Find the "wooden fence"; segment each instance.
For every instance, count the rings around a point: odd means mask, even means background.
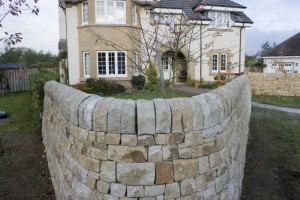
[[[6,69],[1,72],[4,74],[4,78],[0,79],[0,95],[2,95],[6,93],[16,92],[23,91],[28,91],[30,90],[29,81],[29,76],[30,74],[38,72],[38,69],[32,68],[21,68],[17,69]]]

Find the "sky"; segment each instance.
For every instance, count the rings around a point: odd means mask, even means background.
[[[299,13],[300,4],[300,0],[232,0],[235,2],[248,7],[245,11],[248,17],[250,17],[254,23],[251,27],[246,29],[246,54],[253,55],[259,51],[262,44],[269,40],[272,45],[274,41],[277,45],[300,31],[300,11]],[[58,11],[57,0],[39,0],[37,5],[40,9],[40,14],[37,16],[28,12],[24,11],[20,17],[14,17],[10,16],[4,19],[0,33],[0,38],[5,31],[11,33],[18,32],[22,32],[23,38],[22,42],[19,46],[29,47],[38,51],[42,50],[46,52],[49,51],[54,54],[58,54]],[[33,0],[27,0],[29,4],[33,4]],[[0,50],[3,49],[3,45],[0,45]]]

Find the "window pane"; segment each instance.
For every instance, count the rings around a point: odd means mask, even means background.
[[[221,70],[226,70],[227,62],[227,55],[226,54],[222,54],[221,57]]]
[[[208,17],[212,20],[210,24],[211,27],[219,27],[226,28],[230,26],[230,13],[224,12],[209,12],[208,15]]]
[[[213,54],[212,61],[212,69],[213,71],[217,71],[218,69],[218,55],[217,54]]]
[[[132,4],[132,24],[136,24],[136,4]]]
[[[106,54],[103,52],[99,52],[98,55],[98,74],[101,75],[105,75],[106,73]]]
[[[108,53],[109,65],[109,74],[115,74],[115,53],[114,52],[110,52]]]
[[[107,20],[110,22],[114,21],[114,2],[107,2]]]
[[[125,3],[123,2],[116,2],[116,23],[121,24],[125,23],[126,22],[125,17]]]
[[[86,1],[87,2],[83,2],[82,5],[82,23],[87,23],[88,21],[88,2]]]
[[[103,1],[96,1],[96,21],[99,22],[104,21],[105,19],[105,2]]]
[[[125,71],[126,73],[125,64],[125,53],[123,52],[119,52],[117,53],[118,57],[118,67],[117,65],[118,69],[118,74],[126,74]]]
[[[84,76],[90,76],[90,54],[88,53],[84,53],[84,59],[83,57],[84,63]]]

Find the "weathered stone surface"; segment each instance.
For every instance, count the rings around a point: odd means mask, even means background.
[[[108,148],[108,159],[111,160],[118,162],[133,162],[138,163],[145,162],[147,159],[147,153],[145,147],[136,146],[136,147],[121,146],[113,145],[109,145]]]
[[[190,178],[195,177],[199,174],[199,163],[197,159],[182,159],[178,160],[174,160],[173,162],[174,168],[174,173],[175,181],[178,181]]]
[[[162,160],[162,147],[160,146],[150,146],[148,152],[148,161],[151,162],[161,162]]]
[[[192,151],[192,156],[193,158],[197,158],[202,156],[206,156],[210,155],[216,151],[215,144],[214,142],[210,142],[212,143],[204,144],[199,146],[195,146],[191,147]]]
[[[208,156],[203,156],[205,157],[202,157],[198,159],[199,161],[199,170],[200,174],[204,174],[208,172],[210,168],[209,165]]]
[[[93,112],[97,104],[102,98],[96,95],[92,96],[90,96],[90,97],[86,99],[80,104],[78,112],[79,114],[79,126],[85,129],[89,130],[93,130],[93,123],[92,125],[93,119]]]
[[[167,134],[168,142],[167,144],[170,145],[174,145],[182,143],[185,137],[185,134],[183,133],[169,133],[171,134]]]
[[[202,131],[203,137],[206,138],[210,138],[215,137],[219,134],[223,132],[223,129],[219,124],[213,127]]]
[[[103,200],[118,200],[118,197],[114,197],[114,196],[108,194],[104,194],[103,196]]]
[[[204,200],[208,200],[214,197],[215,195],[216,197],[216,192],[215,187],[210,187],[212,188],[209,188],[203,191],[203,198]]]
[[[87,141],[91,143],[96,143],[96,132],[94,131],[88,131],[88,137]]]
[[[152,186],[145,186],[145,196],[150,197],[152,197],[164,194],[165,189],[165,185],[156,185]]]
[[[78,181],[77,180],[76,178],[73,178],[72,187],[72,189],[75,193],[75,197],[76,199],[89,200],[91,197],[92,192],[91,188],[90,188]]]
[[[165,199],[171,199],[180,197],[180,188],[178,182],[173,182],[175,183],[166,184],[165,193]]]
[[[77,180],[83,183],[86,183],[87,178],[88,174],[88,171],[80,165],[75,161],[72,164],[71,171],[74,176],[76,179]]]
[[[96,183],[98,179],[99,181],[99,173],[95,173],[90,171],[88,173],[87,182],[86,180],[86,185],[92,189],[95,189],[96,187]]]
[[[225,162],[229,160],[228,152],[227,148],[224,148],[220,151],[222,162]]]
[[[128,185],[136,186],[137,185],[152,185],[154,184],[155,176],[155,164],[153,163],[117,163],[117,179],[120,183]]]
[[[138,131],[138,135],[154,135],[155,133],[155,111],[153,101],[139,100],[138,99],[136,103],[137,105],[137,115]]]
[[[107,132],[107,114],[109,107],[110,103],[115,99],[113,98],[105,98],[100,101],[99,101],[95,107],[93,114],[93,127],[95,131]]]
[[[189,102],[189,103],[192,109],[193,115],[193,129],[194,131],[198,131],[202,129],[203,129],[204,123],[204,117],[202,109],[202,107],[199,102],[194,99],[190,98],[186,100]]]
[[[126,192],[126,186],[122,184],[114,183],[112,183],[110,188],[111,194],[112,196],[119,197],[124,197]]]
[[[167,161],[171,161],[178,158],[179,153],[177,148],[175,147],[177,146],[164,146],[163,148],[162,146],[163,154],[163,160]]]
[[[169,104],[167,100],[163,99],[154,99],[153,101],[155,109],[155,121],[156,133],[170,133],[171,127],[171,112]]]
[[[192,146],[199,145],[204,143],[203,136],[201,132],[187,132],[189,133],[185,133],[184,143],[178,145],[179,148],[183,148]]]
[[[197,176],[195,179],[196,183],[196,190],[198,191],[202,191],[206,189],[207,188],[207,184],[206,177],[205,175],[199,175],[201,176]]]
[[[182,120],[182,115],[181,108],[176,99],[168,99],[171,110],[171,116],[172,114],[171,120],[172,124],[171,129],[171,133],[181,133],[183,131],[183,127],[181,122]]]
[[[130,197],[144,197],[144,187],[142,186],[127,186],[127,196]]]
[[[209,103],[206,101],[204,96],[202,95],[197,95],[199,96],[195,96],[191,98],[194,99],[199,102],[202,108],[204,119],[204,124],[203,122],[204,127],[202,128],[206,129],[212,127],[214,123],[213,116],[211,112],[211,108]]]
[[[100,168],[100,162],[99,160],[88,157],[83,157],[83,159],[82,164],[85,169],[95,172],[99,172]]]
[[[182,180],[180,185],[181,191],[181,195],[189,195],[195,193],[197,188],[196,182],[194,178],[192,178],[188,179]]]
[[[102,200],[103,198],[103,193],[101,193],[95,190],[93,190],[92,193],[91,200]]]
[[[107,182],[115,182],[116,178],[116,164],[115,162],[107,161],[102,161],[101,165],[100,174],[100,180]]]
[[[158,145],[162,145],[167,144],[168,135],[166,134],[156,134],[155,137],[155,144]]]
[[[106,144],[110,144],[114,145],[113,144],[117,145],[120,144],[120,138],[121,138],[120,134],[107,134],[105,138],[105,142]]]
[[[109,106],[107,120],[107,130],[109,133],[116,134],[120,134],[121,132],[121,117],[122,107],[125,100],[119,99],[114,99],[110,104]]]
[[[110,183],[109,183],[102,181],[98,180],[100,181],[97,181],[97,191],[101,192],[99,193],[103,193],[107,194],[109,191],[110,187]]]
[[[105,138],[106,134],[103,132],[96,132],[96,143],[101,144],[105,144]]]
[[[192,153],[191,148],[185,148],[183,149],[178,149],[179,151],[179,158],[183,158],[188,159],[192,157]]]
[[[136,102],[132,100],[125,100],[122,107],[121,118],[121,133],[126,134],[136,134]]]
[[[137,136],[135,135],[122,134],[121,139],[121,144],[125,146],[130,146],[134,147],[132,146],[137,146]]]
[[[182,114],[182,118],[183,132],[188,132],[192,131],[193,127],[193,112],[191,107],[187,99],[181,98],[177,98],[179,106],[180,104]]]
[[[156,184],[162,184],[169,183],[173,182],[174,178],[173,173],[173,164],[171,163],[156,163],[155,167],[156,173]]]
[[[108,158],[108,151],[106,150],[102,150],[97,148],[91,147],[91,157],[99,160],[107,160]]]
[[[138,145],[141,146],[151,146],[155,144],[154,139],[155,138],[151,135],[141,135],[143,136],[138,136]]]
[[[209,159],[210,167],[213,168],[221,164],[222,162],[222,160],[220,152],[216,152],[214,153],[209,156]]]

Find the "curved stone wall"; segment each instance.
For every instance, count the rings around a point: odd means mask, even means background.
[[[138,199],[151,200],[174,199],[182,200],[211,199],[239,199],[244,168],[249,119],[251,110],[250,91],[250,84],[247,76],[241,76],[222,87],[207,93],[190,98],[156,99],[150,101],[142,100],[135,101],[101,97],[84,93],[72,88],[52,81],[45,84],[45,94],[43,124],[43,137],[53,184],[57,199],[106,199],[113,200]]]

